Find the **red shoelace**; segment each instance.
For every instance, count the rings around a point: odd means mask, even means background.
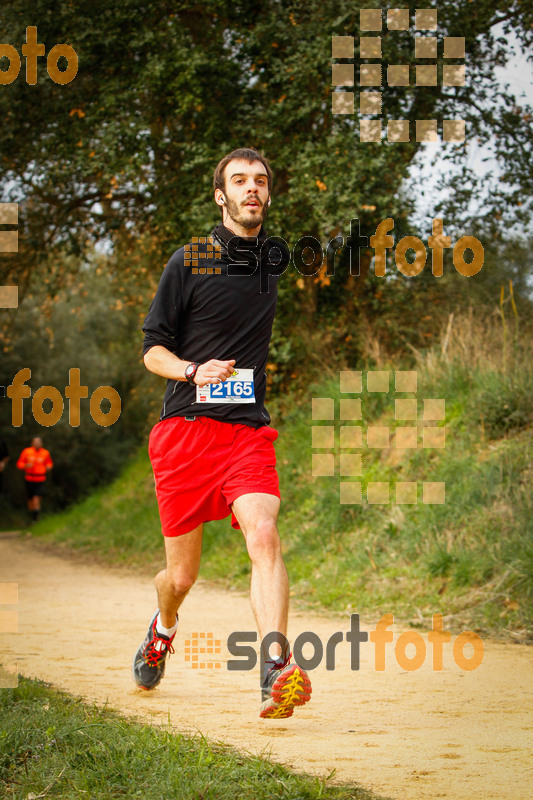
[[[175,651],[171,641],[158,637],[156,631],[154,630],[153,638],[147,646],[143,654],[147,664],[150,666],[157,667],[163,656],[166,656],[167,651],[171,656]],[[161,643],[160,649],[156,649],[156,643]]]

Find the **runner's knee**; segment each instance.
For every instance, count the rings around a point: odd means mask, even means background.
[[[188,592],[194,584],[197,576],[187,572],[171,572],[167,567],[166,574],[167,587],[171,590],[172,594],[178,597]]]
[[[257,561],[277,558],[280,552],[280,542],[276,524],[272,519],[266,518],[256,523],[252,529],[247,532],[246,537],[246,541],[248,552],[252,561]]]

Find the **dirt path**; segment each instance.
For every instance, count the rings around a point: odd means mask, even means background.
[[[445,645],[444,670],[433,672],[430,647],[421,669],[407,673],[396,664],[393,644],[387,644],[386,671],[374,671],[374,644],[362,644],[360,671],[350,670],[350,645],[345,641],[338,645],[335,671],[326,671],[324,661],[312,673],[313,699],[289,720],[263,721],[258,718],[258,669],[248,672],[227,671],[226,639],[232,630],[255,631],[247,598],[197,584],[182,609],[176,653],[168,663],[166,679],[153,694],[135,689],[130,676],[130,661],[144,634],[155,603],[151,580],[124,571],[87,564],[54,553],[31,540],[3,534],[0,539],[0,582],[19,583],[19,634],[0,633],[1,660],[27,676],[38,677],[72,693],[153,720],[168,721],[181,731],[196,731],[254,753],[270,752],[275,759],[309,772],[322,775],[335,769],[338,779],[353,781],[388,797],[415,800],[428,798],[522,800],[532,796],[533,761],[532,730],[533,649],[485,641],[484,661],[476,671],[462,672],[453,661],[451,645]],[[221,668],[193,669],[185,659],[185,640],[194,632],[212,632],[222,643]],[[326,618],[292,614],[290,640],[303,631],[315,631],[324,643],[335,632],[349,630],[349,615]],[[367,632],[375,627],[376,619],[360,624]]]

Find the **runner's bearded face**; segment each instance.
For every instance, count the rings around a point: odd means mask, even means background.
[[[261,225],[266,218],[268,209],[267,203],[268,199],[268,177],[262,174],[254,175],[257,168],[262,169],[262,164],[254,161],[245,171],[253,174],[232,174],[228,179],[228,172],[234,172],[233,167],[235,163],[240,164],[241,162],[237,160],[229,163],[226,169],[226,206],[229,217],[235,222],[246,229],[254,229]]]

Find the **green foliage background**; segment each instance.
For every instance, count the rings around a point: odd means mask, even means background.
[[[357,231],[370,238],[381,219],[393,218],[395,241],[413,232],[414,196],[406,184],[420,143],[359,144],[357,116],[331,114],[331,36],[354,34],[358,59],[359,8],[388,8],[385,2],[314,1],[208,2],[81,0],[59,5],[48,0],[10,0],[1,6],[0,40],[21,49],[27,26],[36,25],[47,52],[57,43],[69,43],[79,55],[79,75],[65,86],[52,82],[40,57],[36,86],[27,85],[23,69],[14,83],[0,87],[0,201],[19,202],[20,253],[0,258],[0,284],[18,284],[21,300],[18,310],[0,310],[0,386],[8,386],[17,370],[30,366],[32,391],[44,384],[64,390],[70,368],[78,367],[90,393],[101,384],[114,386],[122,398],[122,416],[112,428],[96,426],[83,400],[81,427],[71,428],[67,411],[54,428],[39,430],[26,400],[24,426],[12,427],[10,403],[0,396],[0,428],[11,452],[0,503],[5,525],[23,524],[24,488],[13,461],[35,433],[41,432],[56,462],[46,501],[47,510],[63,508],[111,481],[145,443],[149,429],[157,419],[165,382],[147,373],[141,362],[141,325],[164,266],[173,251],[196,235],[204,235],[220,220],[212,199],[211,176],[218,160],[236,146],[261,148],[272,161],[276,178],[267,229],[293,246],[303,235],[315,236],[325,248],[330,239]],[[336,581],[334,530],[366,530],[358,511],[340,510],[331,487],[323,492],[306,484],[309,424],[307,410],[313,386],[333,385],[339,369],[410,368],[443,357],[445,364],[435,385],[452,406],[451,422],[466,452],[482,452],[488,441],[510,443],[521,436],[508,471],[530,488],[531,395],[530,391],[531,269],[528,226],[531,209],[531,111],[497,81],[493,68],[510,60],[509,42],[526,54],[532,39],[532,12],[528,2],[444,1],[437,3],[440,36],[465,36],[467,79],[466,87],[383,87],[383,119],[465,118],[466,145],[442,146],[442,155],[456,165],[441,212],[452,243],[466,233],[482,241],[486,259],[480,273],[467,279],[455,270],[448,250],[443,278],[435,279],[428,264],[420,276],[408,279],[397,270],[390,255],[386,278],[373,275],[371,249],[362,246],[359,271],[349,269],[348,248],[339,251],[332,276],[321,263],[316,274],[303,275],[291,265],[280,281],[279,302],[268,367],[270,396],[300,463],[293,465],[300,478],[285,490],[293,505],[286,542],[297,556],[310,536],[316,561],[322,552],[321,528],[328,528],[327,578]],[[506,583],[507,600],[519,585],[521,609],[510,622],[523,625],[528,569],[527,492],[512,497],[518,509],[512,523],[495,515],[485,536],[471,506],[504,502],[475,490],[475,454],[455,462],[451,450],[446,468],[464,481],[464,492],[455,489],[453,508],[434,521],[427,509],[416,509],[405,523],[406,538],[400,548],[405,569],[473,587],[494,579],[493,553],[499,553],[515,577]],[[412,30],[383,35],[382,70],[390,63],[415,65]],[[395,531],[380,518],[373,563],[385,568]],[[485,145],[495,164],[492,174],[481,176],[470,168],[470,143]],[[473,539],[455,552],[443,535],[450,525],[462,524]],[[453,332],[460,370],[446,367],[448,331]],[[130,499],[119,517],[124,528],[135,523]],[[506,467],[499,465],[499,487],[510,498]],[[433,539],[423,552],[416,543],[429,525]],[[369,565],[359,553],[350,564],[363,576]],[[369,461],[363,481],[385,467]],[[424,453],[411,466],[425,473]],[[391,478],[408,465],[388,467]],[[317,602],[334,603],[336,599],[317,595]],[[492,480],[488,466],[481,483]],[[498,537],[512,541],[507,551]],[[373,408],[377,420],[385,409]]]

